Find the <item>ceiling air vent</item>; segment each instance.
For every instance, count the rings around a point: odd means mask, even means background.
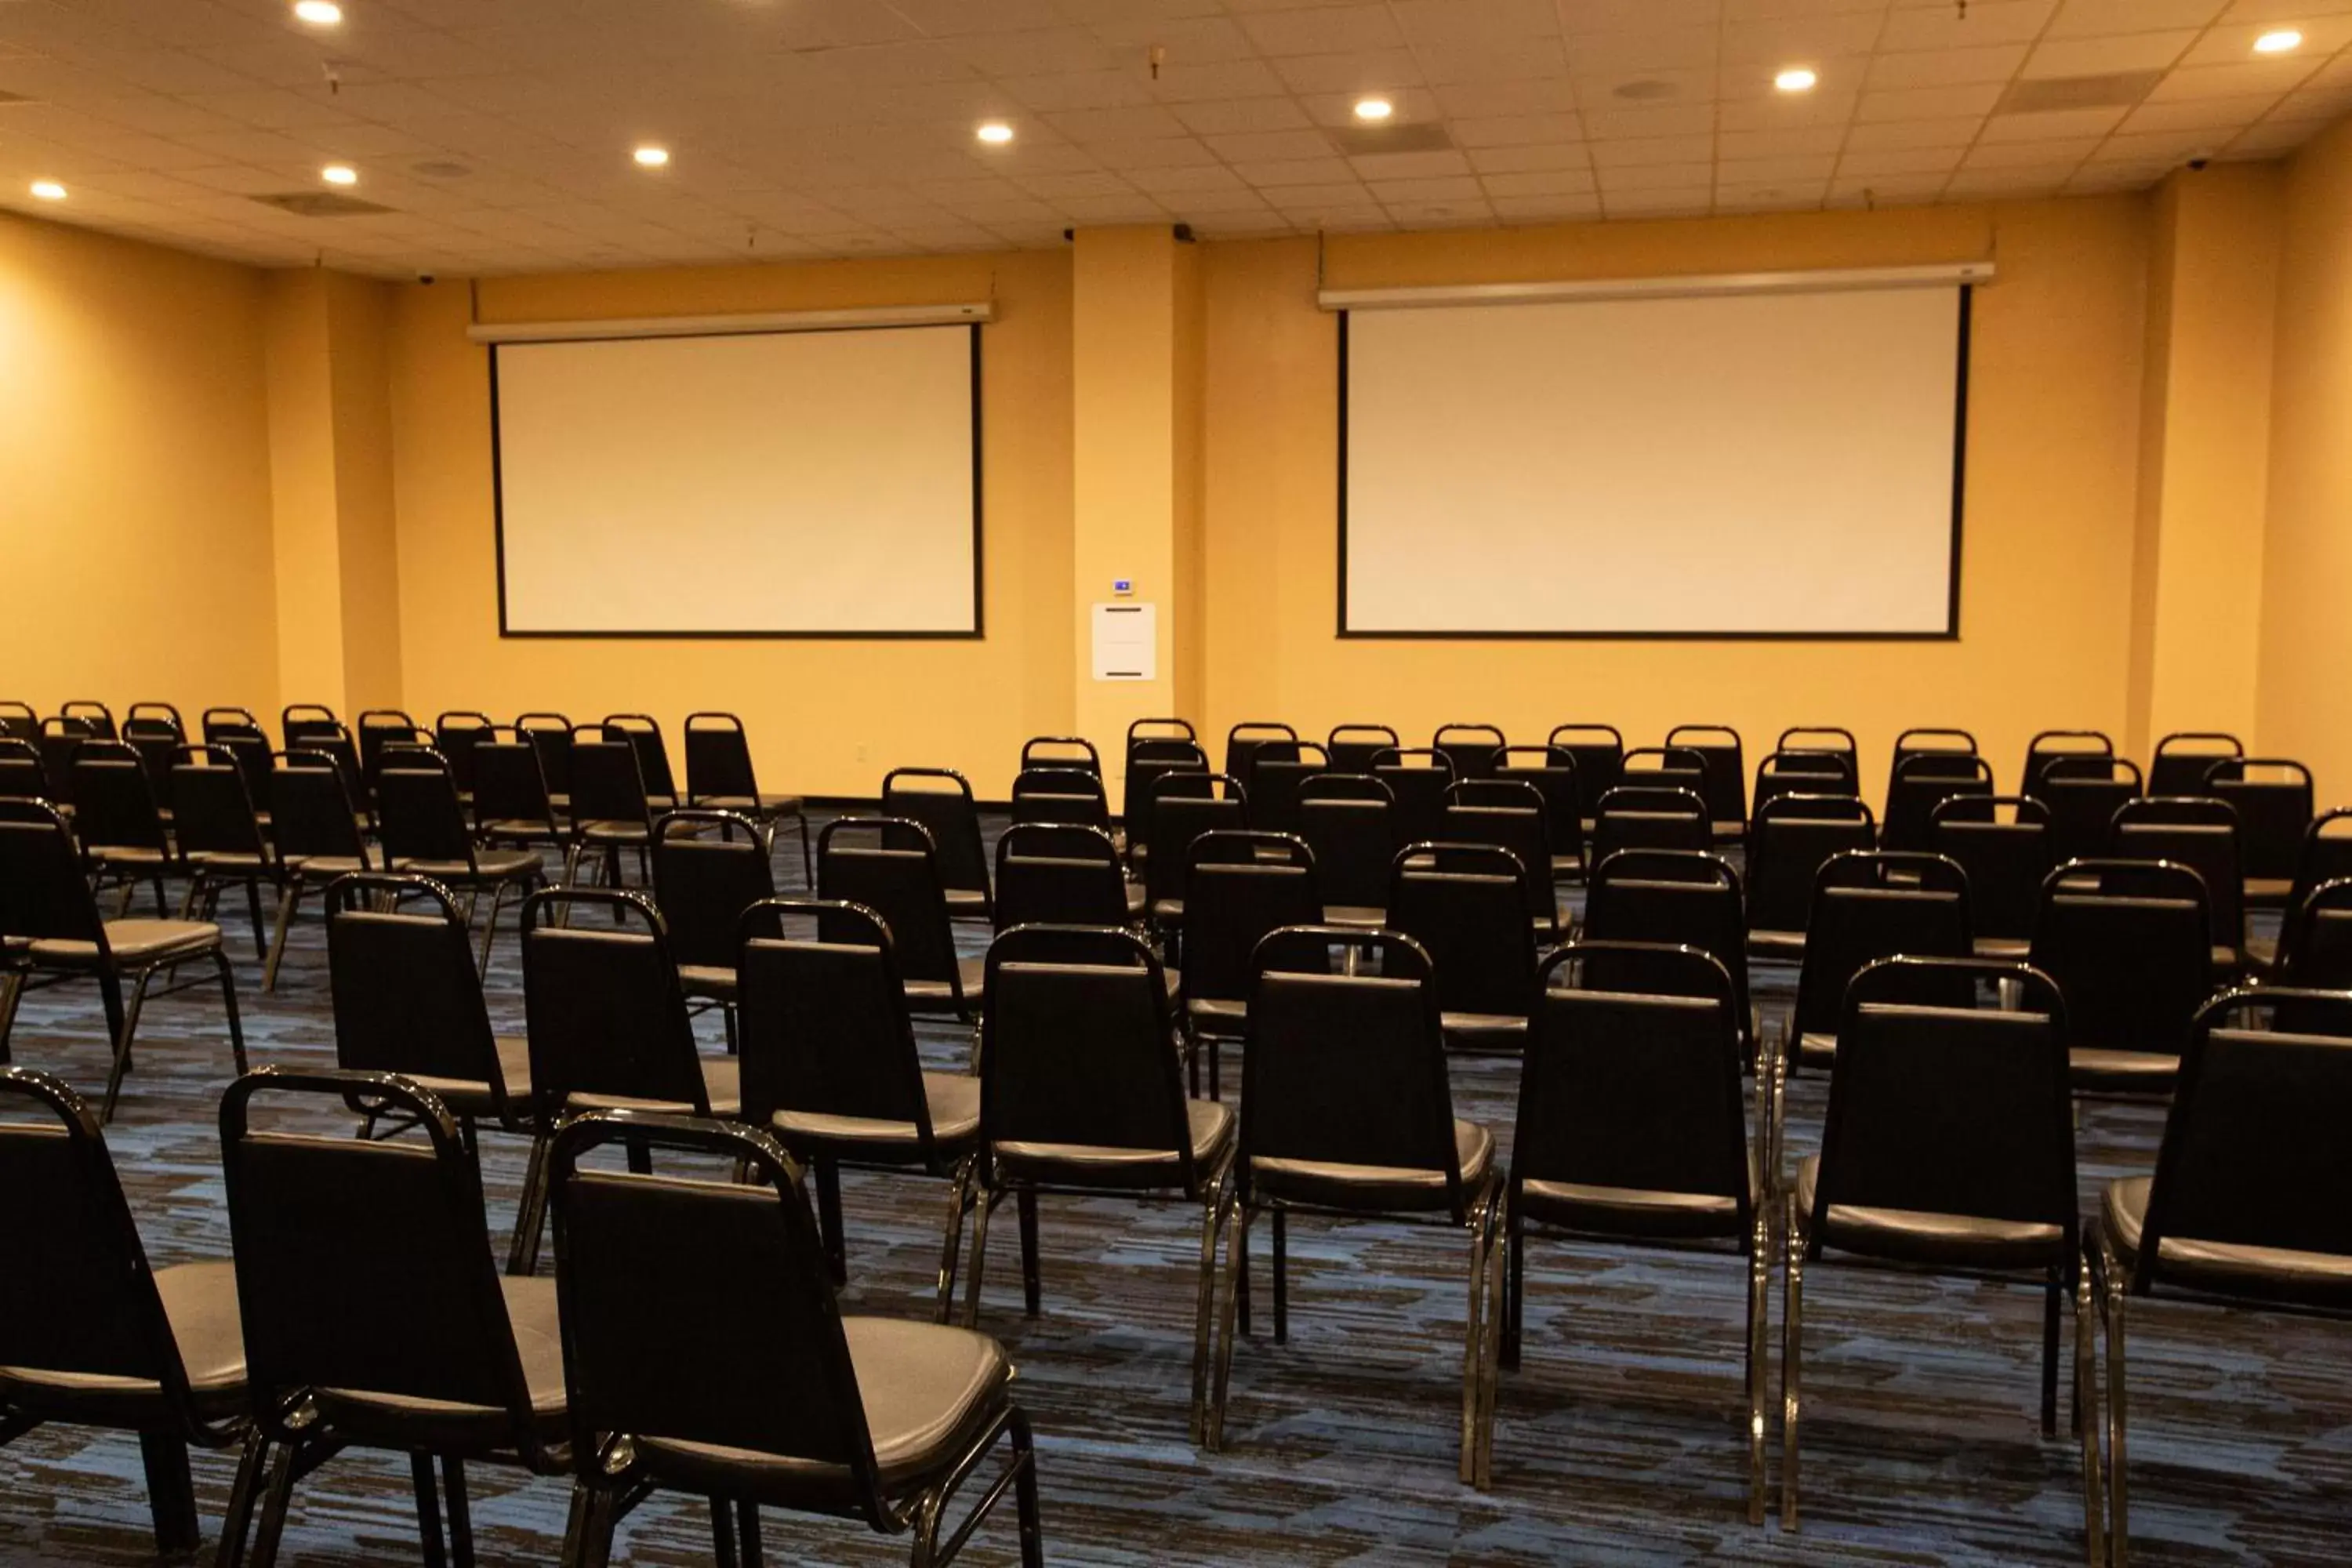
[[[341,217],[383,214],[394,210],[381,205],[336,193],[306,191],[251,197],[257,203],[299,216],[312,217]]]
[[[1410,122],[1380,126],[1338,126],[1326,128],[1327,138],[1339,152],[1350,156],[1445,151],[1454,146],[1443,125],[1435,122]]]
[[[2009,114],[2131,107],[2138,104],[2164,76],[2163,71],[2152,70],[2061,78],[2020,79],[2012,84],[1996,105],[1995,114]]]

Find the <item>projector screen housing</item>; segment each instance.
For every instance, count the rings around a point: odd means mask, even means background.
[[[1899,286],[1790,288],[1647,292],[1549,300],[1444,303],[1340,311],[1339,635],[1350,637],[1444,638],[1930,639],[1958,637],[1971,288],[1948,280]]]
[[[976,638],[982,635],[980,326],[956,324],[495,342],[490,351],[500,629],[509,637],[740,638]]]

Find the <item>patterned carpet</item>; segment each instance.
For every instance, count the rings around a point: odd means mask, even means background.
[[[2036,1433],[2039,1292],[1823,1266],[1808,1272],[1804,1530],[1746,1524],[1740,1422],[1744,1270],[1727,1258],[1542,1244],[1528,1258],[1525,1365],[1504,1378],[1493,1492],[1479,1496],[1454,1479],[1465,1258],[1454,1236],[1427,1229],[1302,1221],[1292,1228],[1291,1342],[1277,1348],[1265,1329],[1237,1349],[1225,1455],[1198,1453],[1185,1434],[1197,1217],[1189,1208],[1051,1197],[1043,1202],[1044,1314],[1023,1320],[1011,1216],[993,1234],[986,1326],[1011,1348],[1037,1430],[1048,1558],[1090,1564],[2063,1563],[2082,1560],[2076,1448]],[[2352,1345],[2328,1323],[2154,1305],[2137,1316],[2133,1339],[2135,1558],[2145,1564],[2344,1563],[2352,1512]],[[157,1263],[226,1256],[215,1107],[230,1068],[217,998],[194,991],[150,1006],[110,1143]],[[0,1451],[0,1563],[16,1568],[143,1563],[153,1558],[135,1441],[47,1427]],[[336,1566],[420,1562],[404,1462],[353,1453],[322,1469],[299,1490],[282,1561]],[[918,1317],[927,1311],[942,1205],[936,1183],[846,1175],[853,1310]],[[322,931],[306,910],[277,996],[264,997],[241,910],[228,926],[256,1060],[331,1064]],[[558,1557],[568,1496],[562,1483],[476,1468],[469,1475],[479,1562],[550,1564]],[[14,1060],[55,1070],[95,1095],[107,1060],[95,989],[75,986],[27,997],[13,1044]],[[2079,1142],[2086,1213],[2100,1181],[2150,1165],[2161,1117],[2147,1106],[2086,1106]],[[625,1525],[615,1563],[682,1565],[711,1560],[708,1514],[697,1500],[656,1499]],[[849,1524],[767,1516],[772,1563],[903,1563],[907,1546]],[[1516,1063],[1463,1058],[1454,1073],[1458,1111],[1508,1135]],[[485,1136],[486,1179],[501,1246],[522,1171],[520,1141]],[[498,1026],[520,1032],[520,982],[512,934],[503,932],[488,984]],[[194,1475],[206,1531],[216,1529],[233,1471],[229,1457],[199,1454]],[[1821,1122],[1823,1081],[1792,1086],[1790,1158],[1811,1150]],[[973,1563],[1017,1562],[1009,1508],[967,1550]],[[1793,974],[1759,970],[1759,996],[1785,1009]],[[943,1032],[926,1044],[940,1066],[962,1064],[963,1042]],[[780,884],[800,882],[796,848],[777,856]]]

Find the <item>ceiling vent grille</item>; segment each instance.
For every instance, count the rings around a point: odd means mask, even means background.
[[[1418,121],[1380,126],[1346,126],[1327,128],[1327,137],[1339,152],[1350,156],[1447,151],[1454,146],[1442,123]]]
[[[310,217],[344,217],[383,214],[394,210],[378,204],[331,192],[297,192],[285,194],[253,196],[255,202],[295,215]]]
[[[2021,79],[2011,85],[1996,106],[1997,115],[2133,107],[2142,101],[2163,77],[2162,70],[2153,70],[2062,78]]]

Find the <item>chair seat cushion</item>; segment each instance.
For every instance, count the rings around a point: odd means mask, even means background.
[[[698,1057],[710,1113],[715,1117],[730,1118],[741,1115],[740,1060],[733,1057]],[[685,1102],[656,1100],[640,1098],[575,1092],[568,1098],[571,1109],[613,1109],[677,1112],[691,1110]]]
[[[730,1002],[735,1000],[738,991],[738,971],[730,966],[679,964],[678,973],[682,990],[687,996]]]
[[[814,1142],[857,1145],[860,1152],[875,1157],[898,1149],[911,1155],[919,1142],[915,1123],[805,1110],[778,1110],[772,1121],[790,1149]],[[971,1075],[925,1070],[920,1077],[935,1142],[952,1144],[966,1142],[978,1133],[981,1111],[981,1079]]]
[[[1189,998],[1186,1003],[1187,1013],[1196,1026],[1238,1026],[1245,1023],[1247,1016],[1246,1000],[1213,998]]]
[[[803,797],[761,792],[755,797],[738,795],[704,797],[695,801],[695,805],[702,809],[731,811],[757,816],[796,816],[803,811]]]
[[[909,979],[903,984],[909,1007],[916,1011],[937,1011],[952,1001],[953,991],[946,981]],[[961,989],[966,1005],[976,1009],[983,1002],[986,974],[986,959],[963,957],[957,961]]]
[[[1828,1208],[1816,1233],[1825,1247],[1859,1255],[1960,1268],[2005,1268],[2044,1267],[2063,1257],[2068,1242],[2059,1225],[1897,1209],[1839,1205]],[[1813,1214],[1820,1163],[1817,1154],[1801,1160],[1797,1170],[1796,1202],[1800,1213]]]
[[[218,948],[221,935],[217,925],[201,921],[134,918],[103,921],[107,941],[115,959],[122,964],[143,965],[174,958],[203,956]],[[58,940],[36,940],[29,944],[28,954],[34,965],[93,966],[98,961],[98,948],[95,942]]]
[[[1748,952],[1756,957],[1793,962],[1802,959],[1805,948],[1805,933],[1800,931],[1756,930],[1748,932],[1747,944]]]
[[[308,883],[324,883],[341,876],[365,872],[371,868],[362,858],[342,856],[299,856],[288,858],[287,865]]]
[[[1184,914],[1184,900],[1181,899],[1162,899],[1151,902],[1150,912],[1153,921],[1163,926],[1175,927],[1181,926]]]
[[[161,868],[170,863],[170,858],[163,849],[128,845],[102,845],[90,847],[87,852],[91,859],[109,867],[124,867]]]
[[[1147,897],[1146,890],[1141,884],[1129,881],[1123,883],[1125,905],[1129,921],[1139,921],[1145,914]]]
[[[499,818],[484,821],[478,826],[480,836],[486,839],[511,841],[520,839],[551,843],[561,842],[567,835],[567,827],[560,820],[552,822],[530,819]]]
[[[1791,1055],[1793,1062],[1808,1066],[1826,1067],[1833,1062],[1836,1050],[1836,1037],[1834,1034],[1823,1032],[1806,1032],[1800,1035],[1795,1050]]]
[[[1264,1193],[1323,1206],[1368,1210],[1422,1210],[1444,1207],[1448,1201],[1444,1170],[1255,1156],[1250,1163],[1252,1184]],[[1465,1189],[1475,1189],[1492,1169],[1496,1145],[1490,1131],[1477,1124],[1457,1118],[1454,1124],[1455,1152]]]
[[[1385,923],[1385,909],[1376,907],[1351,905],[1325,905],[1322,917],[1327,924],[1357,929],[1381,929]]]
[[[2167,1236],[2162,1242],[2159,1261],[2162,1277],[2180,1286],[2220,1293],[2290,1300],[2307,1304],[2341,1306],[2352,1302],[2352,1256],[2249,1245],[2212,1242]],[[2137,1268],[2153,1178],[2138,1176],[2109,1182],[2103,1192],[2101,1215],[2105,1234],[2126,1268]]]
[[[1449,1011],[1441,1014],[1441,1028],[1448,1045],[1465,1050],[1515,1050],[1523,1047],[1528,1030],[1528,1021],[1525,1016]]]
[[[1980,958],[2011,962],[2024,962],[2030,957],[2031,942],[2026,939],[1988,936],[1978,936],[1973,939],[1974,954]]]
[[[514,1276],[500,1274],[499,1279],[533,1411],[541,1415],[563,1414],[568,1399],[562,1358],[556,1281],[552,1275]]]
[[[2126,1093],[2169,1093],[2178,1076],[2179,1061],[2177,1055],[2096,1047],[2078,1047],[2069,1050],[2072,1086],[2078,1091]]]
[[[542,873],[542,862],[535,852],[525,849],[478,851],[471,864],[464,860],[404,859],[394,863],[394,870],[458,883],[472,881],[492,882],[535,878]]]
[[[2250,876],[2243,879],[2242,892],[2243,901],[2249,905],[2261,908],[2284,907],[2292,896],[2294,880],[2291,878],[2269,878]]]
[[[453,1114],[462,1117],[495,1115],[497,1105],[486,1082],[411,1075],[413,1081],[435,1093]],[[530,1063],[528,1039],[521,1037],[497,1037],[494,1042],[506,1094],[520,1110],[530,1094]]]
[[[1171,1184],[1178,1179],[1179,1163],[1174,1150],[1100,1145],[1008,1141],[992,1143],[990,1150],[1000,1165],[1028,1178],[1076,1184],[1120,1187],[1150,1187]],[[1200,1172],[1214,1167],[1234,1141],[1238,1125],[1232,1107],[1220,1102],[1192,1100],[1186,1102],[1192,1159]]]
[[[951,888],[944,890],[944,899],[951,917],[966,917],[974,918],[985,916],[990,909],[989,896],[983,889]]]
[[[625,847],[647,845],[650,840],[649,828],[641,822],[616,820],[589,820],[576,825],[576,837],[586,843],[605,847],[616,846]]]
[[[1515,1199],[1519,1213],[1530,1220],[1573,1230],[1624,1237],[1693,1239],[1742,1236],[1738,1202],[1731,1195],[1639,1189],[1528,1179],[1521,1183]],[[1761,1200],[1750,1170],[1751,1205]]]
[[[241,1405],[247,1374],[234,1267],[229,1261],[208,1261],[154,1268],[152,1279],[193,1393],[208,1406],[225,1402]],[[160,1385],[149,1380],[118,1375],[32,1368],[0,1367],[0,1389],[13,1384],[58,1394],[85,1394],[95,1396],[161,1396]]]

